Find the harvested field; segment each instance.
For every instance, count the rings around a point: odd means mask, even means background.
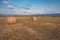
[[[10,25],[7,23],[7,17],[0,17],[0,40],[60,40],[60,17],[52,17],[40,16],[36,16],[37,20],[34,22],[32,21],[32,17],[30,16],[15,16],[17,21],[16,24]]]

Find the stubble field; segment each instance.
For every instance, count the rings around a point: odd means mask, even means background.
[[[7,23],[7,17],[0,17],[0,40],[60,40],[60,17],[54,17],[50,16],[52,17],[40,16],[36,16],[37,20],[35,21],[36,22],[32,21],[32,19],[33,21],[32,16],[15,16],[17,21],[16,20],[16,24],[10,25]]]

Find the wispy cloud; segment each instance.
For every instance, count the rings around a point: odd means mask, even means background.
[[[9,2],[5,1],[3,1],[3,4],[9,4]]]
[[[47,12],[49,11],[30,11],[32,10],[28,11],[23,11],[17,10],[15,11],[11,10],[13,11],[9,10],[4,10],[6,11],[1,11],[0,13],[5,14],[11,14],[16,15],[14,14],[19,15],[28,15],[39,14],[46,14],[57,13],[52,11]],[[60,12],[59,11],[59,13],[60,13]]]
[[[9,9],[13,9],[15,7],[13,5],[9,5],[8,7]]]

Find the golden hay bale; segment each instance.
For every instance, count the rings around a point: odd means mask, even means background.
[[[16,24],[16,18],[14,17],[8,17],[7,19],[7,23],[10,24]]]
[[[36,17],[32,17],[32,22],[34,22],[38,19]]]

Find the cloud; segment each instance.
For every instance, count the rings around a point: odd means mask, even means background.
[[[3,11],[3,9],[0,13],[7,14],[11,14],[9,13],[19,15],[23,14],[21,15],[27,15],[38,14],[49,14],[53,13],[51,14],[56,13],[60,13],[60,11],[44,11],[32,10],[21,10],[17,9],[15,10],[9,10],[5,11],[7,10]],[[12,9],[16,6],[11,5],[8,6],[9,9]],[[0,8],[0,10],[1,10],[1,9]]]
[[[55,12],[58,13],[60,13],[60,11]]]
[[[30,10],[31,8],[31,4],[28,3],[23,6],[21,7],[26,10]]]
[[[52,14],[56,12],[54,12],[48,11],[50,12],[46,11],[34,11],[32,10],[28,11],[24,11],[16,10],[14,11],[8,10],[4,11],[1,11],[0,13],[5,14],[9,14],[10,15],[11,14],[16,15],[14,14],[19,15],[28,15],[39,14],[51,14],[52,12]]]
[[[23,9],[27,10],[31,9],[28,7],[22,7]]]
[[[3,4],[9,4],[9,2],[5,1],[3,1]]]
[[[13,9],[15,7],[11,5],[8,6],[9,9]]]
[[[3,1],[3,5],[4,4],[7,6],[8,6],[9,9],[12,9],[17,6],[13,5],[7,1]],[[8,5],[6,5],[6,4],[7,4]]]

